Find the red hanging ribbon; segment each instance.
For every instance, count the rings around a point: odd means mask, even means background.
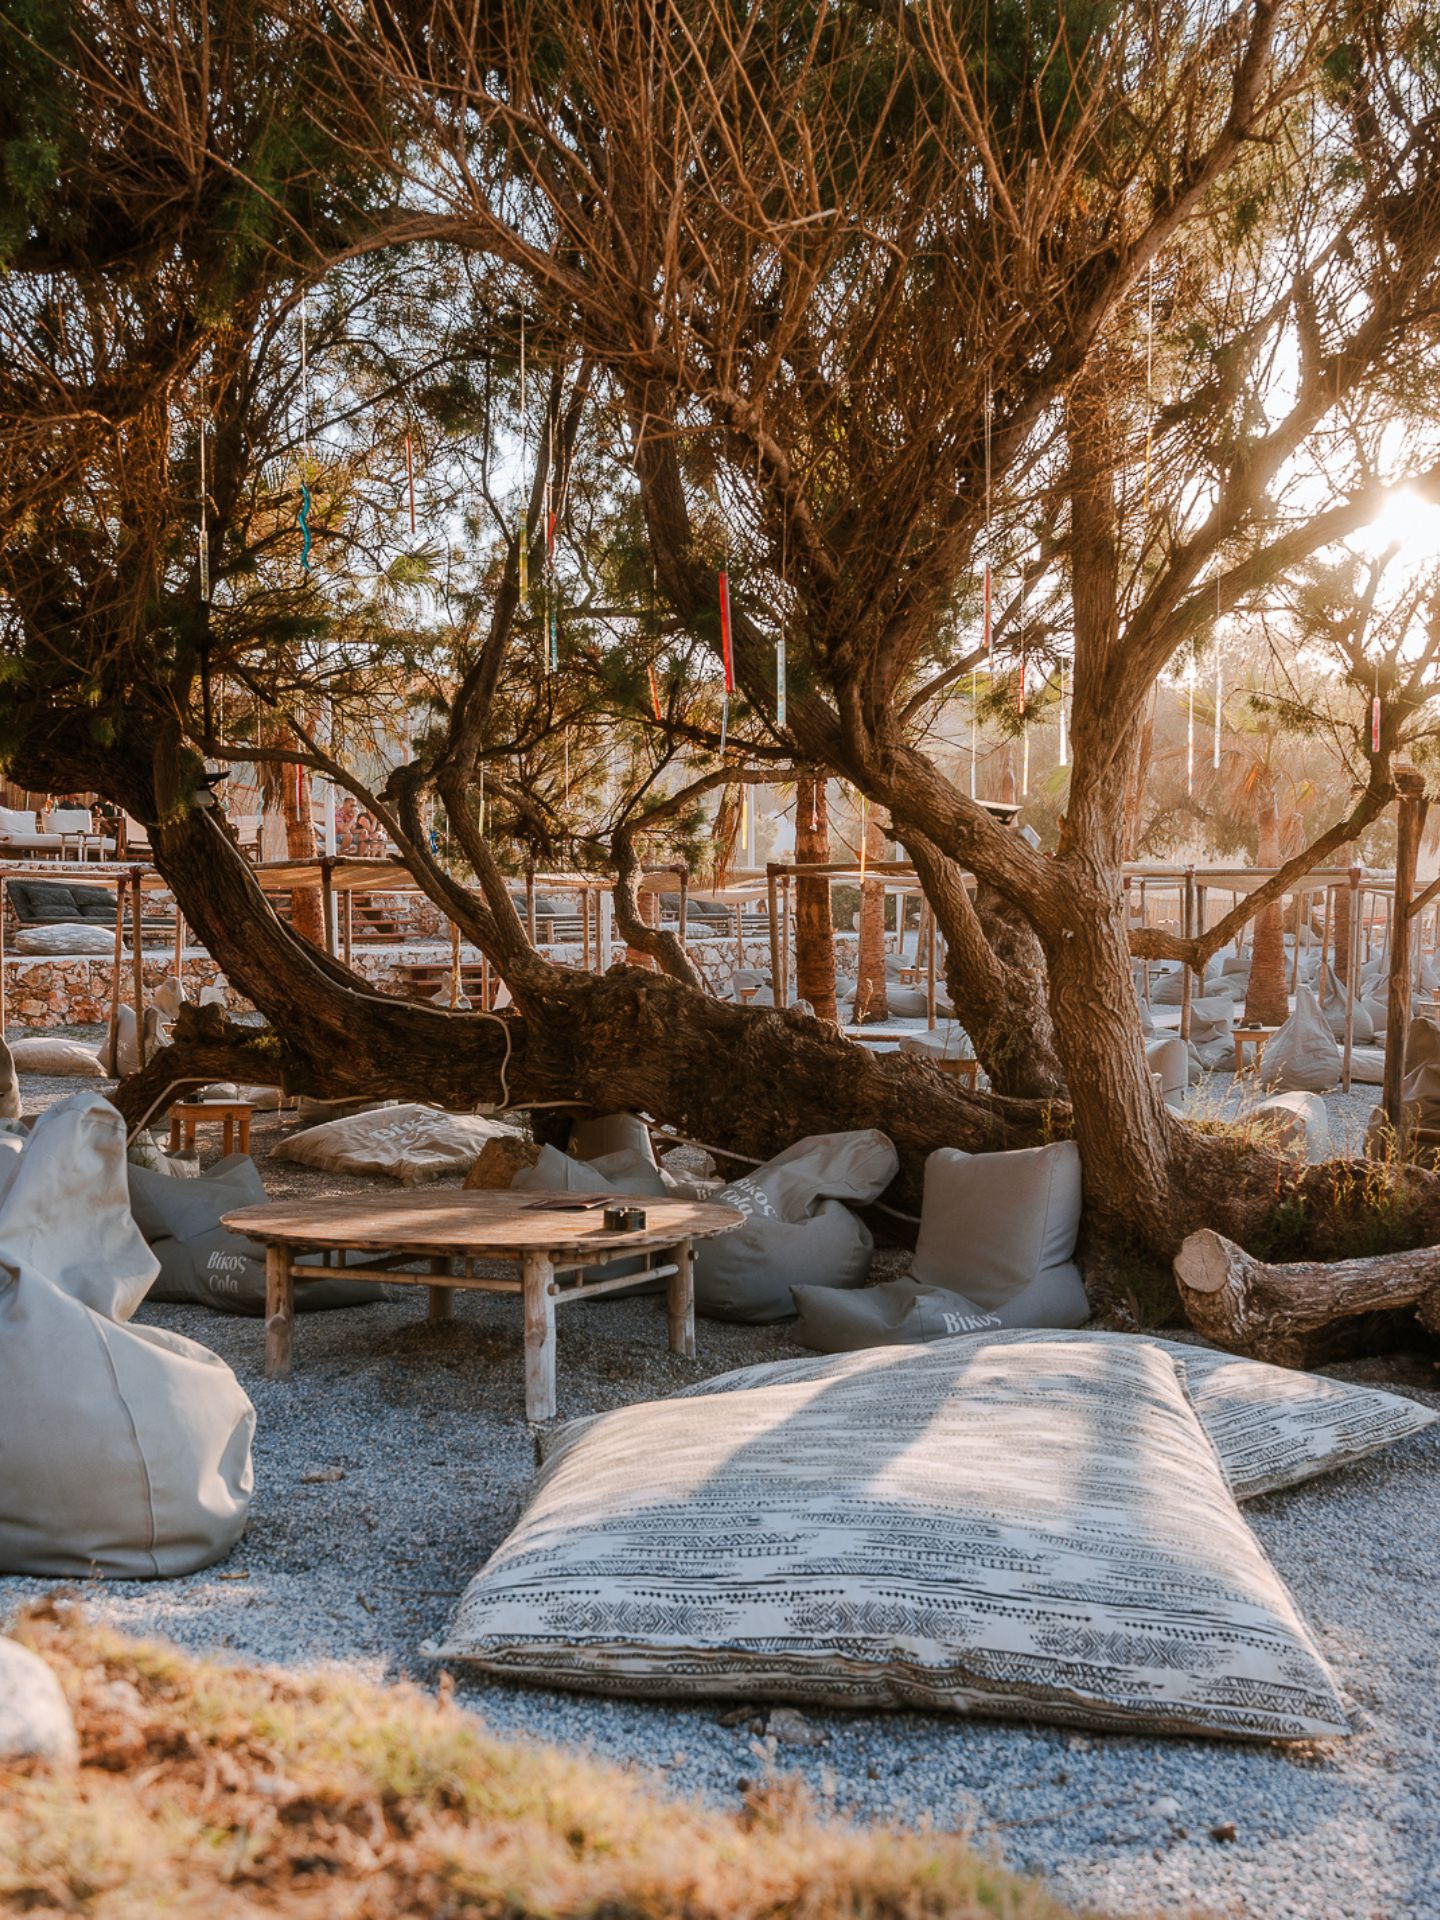
[[[724,671],[724,689],[728,695],[736,690],[734,666],[728,572],[722,569],[719,574],[719,592],[722,652]]]
[[[1021,716],[1025,715],[1026,707],[1026,683],[1028,662],[1026,656],[1022,653],[1017,699],[1018,711]]]
[[[1381,700],[1378,693],[1372,698],[1371,717],[1371,748],[1372,754],[1378,754],[1381,746],[1381,721],[1382,713]]]
[[[411,436],[407,433],[405,443],[410,530],[413,535],[416,531],[416,516],[414,486],[413,448]]]
[[[652,700],[653,715],[657,722],[661,722],[663,718],[657,680],[654,667],[652,664],[648,669],[649,682]]]
[[[988,657],[992,652],[992,595],[990,566],[987,562],[983,575],[983,641]]]
[[[556,515],[554,511],[549,511],[547,518],[547,559],[553,560],[556,520]]]

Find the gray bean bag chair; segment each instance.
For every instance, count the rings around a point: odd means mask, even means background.
[[[1342,1068],[1341,1053],[1314,993],[1303,984],[1297,990],[1294,1010],[1289,1019],[1266,1044],[1260,1066],[1260,1083],[1269,1091],[1330,1092],[1340,1081]]]
[[[951,1148],[937,1149],[926,1160],[920,1227],[910,1277],[921,1285],[960,1295],[982,1314],[1007,1315],[999,1324],[1076,1327],[1089,1317],[1088,1301],[1073,1257],[1080,1224],[1082,1197],[1080,1157],[1075,1142],[1065,1141],[1034,1148],[975,1155]]]
[[[1406,1070],[1402,1083],[1401,1134],[1402,1153],[1408,1154],[1414,1151],[1416,1129],[1440,1129],[1440,1023],[1428,1015],[1417,1018],[1409,1028],[1405,1060]],[[1389,1131],[1383,1110],[1376,1108],[1371,1116],[1366,1135],[1366,1150],[1369,1154],[1379,1149]]]
[[[1343,1042],[1346,1026],[1346,989],[1333,973],[1327,976],[1326,988],[1320,1004],[1332,1034],[1337,1041]],[[1355,1045],[1370,1045],[1375,1037],[1375,1027],[1364,1001],[1357,991],[1352,1018],[1352,1038]]]
[[[791,1289],[805,1285],[833,1288],[859,1287],[868,1274],[873,1246],[871,1233],[845,1203],[862,1204],[878,1199],[898,1171],[898,1157],[889,1138],[875,1129],[806,1137],[752,1173],[726,1185],[714,1195],[715,1202],[738,1208],[746,1217],[745,1227],[699,1245],[695,1258],[696,1310],[710,1318],[756,1323],[788,1318],[796,1311]]]
[[[0,1120],[18,1120],[22,1111],[22,1105],[14,1059],[2,1035],[0,1035]]]
[[[1182,1105],[1184,1096],[1189,1084],[1190,1059],[1187,1044],[1176,1035],[1150,1041],[1145,1048],[1148,1070],[1160,1076],[1160,1091],[1166,1105],[1176,1107]]]
[[[153,1279],[157,1261],[136,1227],[127,1201],[125,1127],[120,1114],[96,1094],[76,1094],[41,1114],[22,1153],[0,1156],[0,1573],[67,1578],[144,1578],[186,1575],[225,1556],[243,1531],[251,1498],[254,1410],[231,1370],[207,1349],[164,1330],[127,1324]]]
[[[1266,1128],[1276,1145],[1293,1151],[1299,1158],[1314,1162],[1326,1159],[1329,1149],[1328,1113],[1322,1096],[1312,1092],[1290,1092],[1277,1095],[1258,1104],[1248,1116],[1251,1121]]]
[[[1179,966],[1162,971],[1152,968],[1150,991],[1151,1005],[1168,1006],[1178,1006],[1182,1004],[1184,987],[1184,969]]]
[[[636,1145],[623,1146],[588,1162],[545,1145],[533,1166],[518,1170],[511,1180],[511,1191],[538,1192],[612,1193],[640,1198],[670,1196],[677,1185],[658,1166],[648,1148],[648,1135],[645,1152]],[[640,1272],[646,1263],[641,1259],[586,1268],[583,1278],[619,1277],[629,1271]],[[655,1281],[600,1297],[606,1299],[619,1299],[663,1289],[664,1281]],[[624,1129],[609,1129],[609,1138],[623,1137]],[[590,1137],[604,1137],[602,1132]]]
[[[657,1165],[648,1127],[638,1115],[626,1111],[575,1122],[572,1127],[568,1143],[568,1154],[588,1164],[615,1152],[634,1151],[653,1165]]]
[[[134,1219],[161,1267],[146,1296],[153,1301],[204,1306],[218,1312],[255,1317],[265,1312],[265,1254],[262,1246],[221,1226],[221,1215],[239,1207],[265,1203],[267,1195],[258,1171],[249,1156],[232,1155],[189,1179],[132,1162],[127,1169],[130,1204]],[[311,1311],[373,1304],[386,1296],[382,1284],[335,1278],[296,1286],[296,1310]],[[356,1254],[353,1262],[362,1264],[368,1256]]]
[[[1045,1271],[996,1311],[985,1311],[964,1294],[904,1278],[880,1285],[843,1291],[827,1288],[797,1287],[793,1290],[800,1316],[792,1337],[814,1352],[835,1353],[873,1346],[922,1344],[962,1335],[1014,1328],[1074,1328],[1089,1318],[1089,1305],[1080,1281],[1058,1268]]]

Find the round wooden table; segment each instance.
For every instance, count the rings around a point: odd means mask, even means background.
[[[448,1318],[456,1289],[519,1294],[523,1297],[527,1418],[546,1421],[555,1415],[555,1312],[560,1304],[665,1279],[670,1348],[690,1358],[695,1354],[693,1244],[742,1226],[745,1216],[729,1206],[673,1198],[449,1189],[286,1201],[238,1209],[223,1216],[223,1225],[266,1246],[266,1376],[288,1379],[292,1363],[295,1286],[333,1276],[341,1254],[370,1254],[372,1261],[343,1266],[345,1277],[428,1287],[430,1318]],[[647,1226],[636,1232],[608,1232],[603,1225],[603,1204],[644,1207]],[[595,1278],[594,1269],[642,1257],[643,1270]],[[518,1277],[475,1273],[479,1262],[514,1261]],[[302,1253],[326,1253],[326,1264],[296,1267]],[[427,1272],[394,1271],[394,1265],[424,1260]]]

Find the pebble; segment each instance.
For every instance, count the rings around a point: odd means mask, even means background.
[[[6,1636],[0,1635],[0,1761],[36,1759],[54,1766],[73,1766],[78,1758],[78,1740],[71,1712],[59,1683],[51,1669],[38,1655]]]

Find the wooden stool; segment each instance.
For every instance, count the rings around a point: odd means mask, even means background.
[[[1243,1029],[1239,1027],[1233,1030],[1235,1062],[1235,1072],[1239,1074],[1245,1070],[1244,1050],[1247,1045],[1254,1046],[1255,1062],[1258,1067],[1266,1042],[1279,1031],[1278,1027],[1252,1027]]]
[[[249,1153],[251,1120],[255,1108],[250,1103],[242,1101],[190,1101],[174,1103],[170,1111],[169,1149],[173,1152],[183,1146],[194,1148],[197,1128],[200,1123],[219,1120],[223,1125],[223,1153],[228,1156],[237,1150],[242,1153]]]
[[[970,1088],[975,1089],[978,1084],[979,1061],[974,1057],[955,1057],[931,1056],[922,1054],[914,1057],[929,1058],[943,1072],[963,1080]]]

